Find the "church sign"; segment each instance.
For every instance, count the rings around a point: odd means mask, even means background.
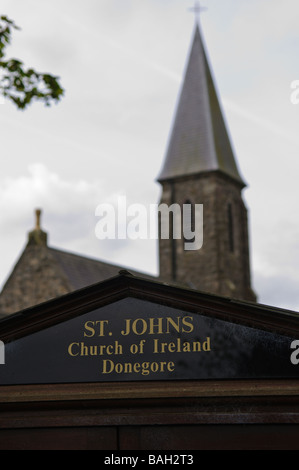
[[[5,364],[0,366],[0,384],[25,384],[144,381],[274,378],[293,378],[299,376],[299,366],[296,366],[296,342],[293,338],[227,321],[200,313],[192,313],[171,307],[139,299],[128,297],[87,313],[18,339],[5,345]]]
[[[182,315],[141,318],[125,318],[122,325],[109,325],[113,322],[108,320],[88,321],[84,324],[83,341],[69,344],[68,354],[73,357],[83,357],[92,356],[101,358],[99,372],[104,377],[127,374],[140,375],[144,377],[155,374],[170,377],[178,367],[177,358],[189,353],[211,352],[210,337],[207,337],[205,341],[195,340],[194,331],[196,324],[193,316]],[[85,338],[105,338],[105,336],[111,339],[113,343],[103,344],[97,339],[97,344],[86,343]],[[113,341],[113,335],[119,339]]]

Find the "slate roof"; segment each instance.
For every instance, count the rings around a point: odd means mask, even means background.
[[[67,279],[70,285],[71,291],[78,290],[105,280],[115,276],[122,272],[130,273],[133,275],[138,275],[150,279],[155,279],[155,276],[154,276],[134,270],[128,270],[122,266],[109,263],[99,260],[52,248],[48,249],[57,262]]]
[[[117,275],[122,268],[122,267],[107,263],[102,261],[81,256],[73,253],[67,252],[52,248],[49,248],[50,253],[56,261],[66,277],[70,286],[70,289],[77,290],[104,280],[110,277]]]
[[[160,182],[187,175],[191,175],[211,171],[221,171],[235,180],[243,186],[245,186],[238,169],[215,87],[202,38],[199,25],[196,25],[193,42],[183,84],[164,164],[158,179]]]

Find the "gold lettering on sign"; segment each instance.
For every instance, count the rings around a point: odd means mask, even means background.
[[[115,371],[117,374],[128,373],[139,373],[145,376],[151,374],[149,373],[173,372],[176,365],[172,362],[157,362],[129,363],[131,362],[125,363],[115,363],[111,360],[103,360],[103,365],[102,374],[110,374]]]
[[[83,357],[84,356],[92,356],[115,355],[123,355],[123,346],[118,343],[118,341],[115,341],[114,344],[106,345],[93,345],[87,346],[84,342],[78,343],[71,343],[68,348],[69,355],[74,357],[79,356]]]
[[[173,332],[182,333],[189,333],[194,332],[193,317],[180,317],[172,318],[170,317],[150,318],[147,320],[140,318],[134,320],[132,319],[125,319],[125,329],[121,331],[122,336],[127,336],[132,333],[139,336],[145,334],[154,335],[169,334]]]
[[[89,321],[85,323],[85,328],[84,337],[93,337],[97,334],[98,337],[102,337],[105,336],[106,332],[106,327],[109,323],[109,321],[107,320],[103,320],[99,321],[95,321],[97,322]]]
[[[154,347],[153,353],[161,353],[163,354],[168,352],[172,353],[177,352],[185,352],[183,353],[192,352],[200,352],[202,351],[207,352],[211,351],[211,344],[209,336],[204,343],[197,341],[192,342],[182,341],[180,337],[174,342],[166,343],[168,342],[162,342],[158,339],[153,339]]]
[[[179,315],[171,316],[143,318],[126,318],[119,324],[112,320],[86,321],[83,325],[82,338],[69,344],[67,348],[68,355],[73,358],[101,358],[97,367],[97,371],[108,380],[113,380],[117,376],[130,374],[130,378],[135,375],[140,375],[144,377],[152,376],[158,380],[160,374],[165,374],[161,377],[178,377],[177,366],[183,355],[194,355],[212,352],[211,336],[200,338],[200,331],[196,331],[196,323],[191,315]],[[92,367],[90,360],[87,367]],[[113,336],[117,338],[112,341]],[[176,371],[176,375],[172,374]]]

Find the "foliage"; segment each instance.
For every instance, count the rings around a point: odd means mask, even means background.
[[[37,72],[31,68],[26,70],[23,63],[17,59],[4,60],[6,47],[11,43],[12,31],[21,29],[10,19],[5,16],[0,16],[0,68],[3,72],[0,76],[0,94],[12,101],[16,105],[18,109],[25,109],[29,104],[35,100],[43,101],[46,106],[50,106],[53,102],[57,102],[62,98],[64,91],[59,82],[59,78],[51,75]]]

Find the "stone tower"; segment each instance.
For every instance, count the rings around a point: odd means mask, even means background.
[[[175,203],[181,206],[188,205],[192,212],[197,204],[203,204],[203,247],[199,250],[189,251],[185,250],[183,236],[178,239],[160,239],[160,275],[161,279],[189,286],[204,291],[241,300],[257,301],[251,286],[247,215],[247,210],[242,199],[242,190],[245,186],[238,169],[221,109],[204,46],[199,24],[196,24],[193,41],[164,164],[158,180],[162,186],[161,202],[169,206]],[[180,219],[174,216],[171,220],[172,229],[178,228],[175,224],[183,224]]]

